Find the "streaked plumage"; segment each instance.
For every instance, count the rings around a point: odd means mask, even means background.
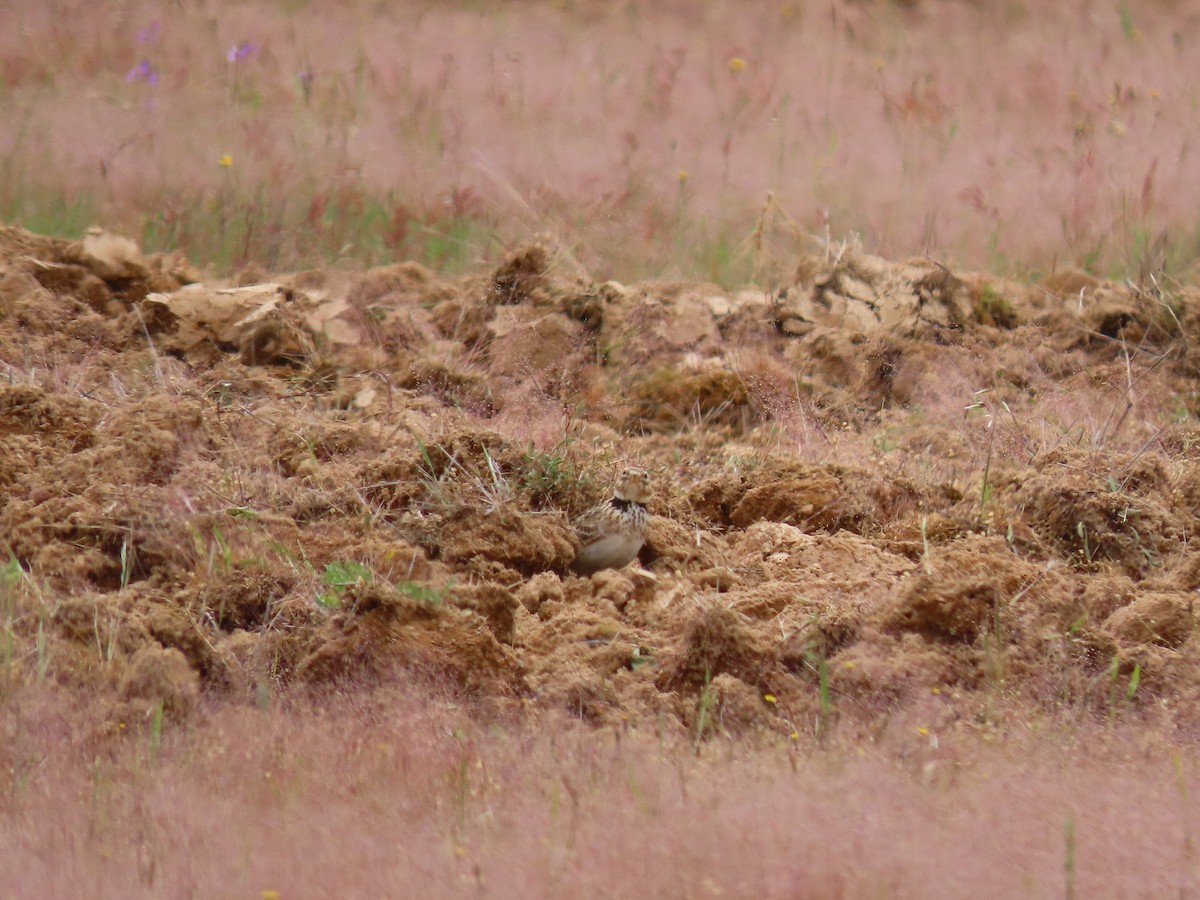
[[[626,467],[618,476],[610,499],[586,512],[574,524],[581,546],[572,567],[575,572],[586,575],[608,568],[620,568],[634,560],[645,541],[647,521],[646,505],[650,500],[652,493],[649,471],[639,467]]]

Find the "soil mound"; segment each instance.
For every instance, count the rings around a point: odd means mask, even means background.
[[[1196,725],[1184,702],[1200,694],[1193,596],[1200,576],[1190,545],[1200,523],[1200,457],[1189,333],[1200,320],[1193,288],[1166,296],[1069,272],[1021,286],[919,260],[896,265],[845,246],[799,260],[791,285],[776,294],[698,284],[596,284],[560,275],[549,250],[533,244],[480,274],[452,281],[407,262],[353,275],[311,272],[207,286],[179,257],[146,257],[128,240],[100,232],[63,242],[4,227],[0,242],[0,625],[15,651],[0,676],[107,685],[115,701],[187,715],[204,693],[249,698],[278,684],[326,685],[421,675],[480,698],[561,709],[596,723],[655,728],[667,720],[695,735],[821,732],[835,715],[874,722],[936,698],[949,722],[977,722],[998,692],[1039,708],[1112,712],[1115,695],[1135,713],[1173,716],[1180,729]],[[636,566],[583,578],[568,574],[576,549],[570,517],[607,497],[615,471],[631,461],[650,467],[657,483],[646,545]]]

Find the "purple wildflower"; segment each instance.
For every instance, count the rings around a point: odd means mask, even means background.
[[[153,20],[149,26],[137,32],[135,39],[138,43],[153,43],[157,41],[160,31],[160,26],[158,20]]]
[[[125,80],[129,82],[136,81],[143,81],[148,84],[155,85],[158,83],[158,74],[148,59],[143,59],[140,63],[131,69],[126,73]]]
[[[227,61],[231,63],[235,63],[243,60],[255,55],[258,51],[257,46],[249,41],[242,41],[241,43],[230,48],[226,55]]]
[[[311,68],[307,66],[297,73],[296,80],[306,100],[310,98],[312,92],[315,74]]]

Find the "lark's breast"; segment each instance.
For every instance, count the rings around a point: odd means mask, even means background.
[[[583,548],[576,559],[573,567],[578,573],[587,574],[606,568],[620,568],[626,565],[636,557],[644,542],[643,536],[639,534],[621,534],[606,536]]]

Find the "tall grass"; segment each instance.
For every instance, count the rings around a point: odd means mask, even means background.
[[[631,896],[890,897],[1065,896],[1187,896],[1196,890],[1198,872],[1187,838],[1196,828],[1196,810],[1178,799],[1197,785],[1194,748],[1171,757],[1141,752],[1136,732],[1012,736],[1001,750],[965,730],[947,731],[933,750],[927,737],[881,734],[858,753],[833,745],[817,752],[713,742],[696,755],[687,734],[600,733],[564,716],[518,722],[503,715],[475,718],[466,706],[411,688],[349,695],[315,707],[294,698],[269,711],[226,705],[184,725],[156,716],[106,724],[98,708],[26,689],[10,708],[12,730],[0,748],[0,865],[12,896],[70,896],[86,883],[89,897],[198,896],[394,896],[415,886],[433,896],[560,897]]]
[[[801,227],[816,234],[862,232],[868,246],[890,255],[928,253],[969,266],[1028,272],[1073,262],[1107,275],[1138,271],[1151,251],[1176,270],[1192,264],[1199,245],[1198,87],[1188,73],[1200,26],[1188,3],[1089,3],[764,4],[753,8],[728,0],[703,5],[573,2],[509,4],[215,2],[201,7],[133,0],[116,14],[98,5],[14,0],[0,39],[0,217],[43,231],[72,234],[95,222],[134,232],[152,249],[181,247],[198,260],[228,269],[249,261],[285,269],[341,261],[358,265],[410,257],[450,270],[463,269],[539,232],[546,234],[598,276],[682,275],[738,282],[753,272],[745,240],[769,191]]]

